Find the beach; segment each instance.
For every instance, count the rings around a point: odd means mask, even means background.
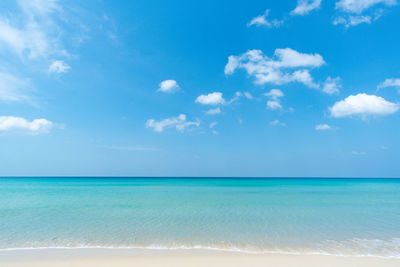
[[[5,267],[65,267],[69,266],[78,267],[99,267],[112,266],[116,267],[137,266],[175,266],[179,267],[190,266],[216,266],[223,267],[246,266],[303,267],[319,267],[323,266],[332,267],[355,267],[359,266],[368,267],[396,267],[400,266],[400,259],[393,259],[373,257],[338,256],[316,255],[295,255],[273,254],[256,254],[203,250],[161,250],[139,249],[32,249],[28,250],[18,250],[0,251],[0,266]]]
[[[65,264],[65,260],[72,261],[77,266],[88,264],[99,266],[100,262],[119,262],[123,265],[133,262],[144,264],[160,264],[165,261],[175,266],[188,261],[192,264],[209,265],[214,261],[220,266],[252,262],[253,266],[267,264],[288,266],[302,262],[306,266],[321,266],[318,261],[331,262],[338,266],[348,263],[355,264],[398,264],[400,259],[400,217],[398,197],[400,193],[400,179],[264,179],[238,178],[232,179],[182,178],[67,178],[37,177],[39,178],[0,179],[0,258],[3,262],[9,259],[6,265],[24,266]]]

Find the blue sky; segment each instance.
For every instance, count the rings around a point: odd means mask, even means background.
[[[69,175],[168,176],[268,176],[375,177],[400,177],[399,153],[400,67],[399,4],[396,0],[226,1],[48,1],[1,1],[0,10],[0,175]]]

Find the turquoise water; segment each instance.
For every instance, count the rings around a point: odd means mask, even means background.
[[[52,247],[135,247],[158,248],[201,248],[236,250],[258,253],[268,252],[291,253],[317,253],[341,255],[372,255],[386,257],[400,257],[400,179],[213,179],[131,178],[0,178],[0,249]]]

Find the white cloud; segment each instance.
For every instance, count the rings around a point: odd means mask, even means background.
[[[336,8],[345,12],[352,13],[360,14],[361,13],[365,10],[373,6],[378,4],[382,4],[388,6],[392,6],[397,4],[397,0],[339,0],[335,5]]]
[[[286,126],[286,123],[282,122],[281,122],[278,120],[274,120],[270,122],[270,125],[273,126]]]
[[[318,67],[324,64],[325,64],[325,62],[322,57],[318,54],[309,54],[301,53],[289,48],[285,48],[283,49],[276,49],[275,51],[275,55],[280,60],[276,61],[273,61],[273,64],[278,66],[279,67]]]
[[[214,109],[210,109],[205,113],[208,115],[214,115],[219,114],[221,113],[221,109],[218,107]]]
[[[331,116],[339,118],[348,116],[357,115],[364,117],[368,115],[387,115],[392,114],[396,112],[400,109],[400,105],[395,103],[390,102],[381,97],[373,95],[369,95],[364,93],[359,93],[361,94],[347,96],[347,98],[341,101],[337,102],[330,108]]]
[[[303,83],[307,86],[312,87],[318,87],[318,85],[314,83],[308,69],[322,66],[325,62],[320,54],[309,54],[301,53],[289,48],[285,48],[283,49],[276,49],[273,58],[266,57],[261,50],[250,50],[243,54],[238,56],[229,56],[227,65],[225,67],[225,74],[230,75],[234,73],[236,69],[242,68],[246,70],[248,74],[255,77],[255,83],[260,84],[270,83],[279,85],[297,81]]]
[[[235,93],[235,96],[228,101],[227,101],[223,104],[231,104],[237,101],[242,97],[246,97],[244,98],[251,100],[253,99],[253,96],[248,92],[243,92],[243,93],[238,91],[238,92]]]
[[[0,17],[0,44],[2,44],[22,58],[26,56],[30,59],[33,59],[41,57],[45,58],[52,54],[65,55],[66,53],[59,41],[61,35],[59,29],[51,18],[52,14],[61,9],[57,4],[57,1],[49,1],[39,0],[27,1],[19,0],[18,4],[21,12],[10,14],[8,18],[4,17]]]
[[[333,24],[336,25],[343,24],[347,28],[358,25],[364,23],[370,24],[372,19],[371,16],[348,16],[347,18],[343,17],[338,17],[334,19]]]
[[[324,83],[323,86],[322,91],[330,95],[334,94],[338,94],[340,92],[340,88],[342,87],[340,83],[340,77],[332,78],[329,75],[328,77]]]
[[[0,72],[0,100],[7,101],[26,101],[30,99],[30,98],[26,92],[32,89],[30,84],[28,80],[19,78],[9,74]]]
[[[217,122],[211,122],[209,126],[209,128],[214,128],[217,124]]]
[[[292,75],[292,81],[297,81],[302,83],[311,88],[319,88],[319,84],[314,83],[312,78],[308,70],[297,70],[299,71],[295,71]]]
[[[168,93],[173,93],[179,90],[179,86],[175,80],[164,80],[166,81],[162,81],[159,85],[159,87],[157,91]]]
[[[282,108],[281,104],[277,101],[267,101],[267,108],[272,110],[281,109],[282,109]]]
[[[333,20],[333,24],[336,25],[343,24],[347,28],[358,25],[364,23],[369,24],[375,21],[381,17],[383,13],[383,9],[379,9],[371,12],[366,11],[372,7],[378,4],[388,6],[392,6],[397,4],[397,0],[340,0],[336,2],[336,9],[337,9],[345,13],[345,14],[337,17]],[[356,14],[354,15],[348,15],[350,14]],[[361,14],[366,13],[368,14]]]
[[[250,93],[246,91],[246,92],[243,93],[246,98],[251,100],[252,98],[253,100],[253,96],[250,94],[252,93]]]
[[[391,78],[387,79],[381,83],[376,87],[379,89],[389,87],[400,87],[400,78]]]
[[[367,154],[366,152],[352,151],[351,154],[357,156],[363,156]]]
[[[315,126],[315,130],[323,131],[324,130],[330,130],[331,128],[332,127],[327,124],[320,124]]]
[[[251,20],[247,25],[249,27],[254,25],[257,26],[273,27],[277,27],[281,26],[284,22],[283,20],[278,20],[274,19],[270,21],[269,22],[266,18],[269,14],[269,9],[267,9],[264,14],[256,17]]]
[[[277,89],[271,89],[269,92],[264,94],[266,96],[270,98],[272,100],[267,101],[267,108],[273,110],[282,109],[282,105],[280,103],[280,98],[284,96],[284,94],[281,90]]]
[[[28,14],[32,16],[36,14],[45,15],[53,12],[60,9],[61,8],[57,5],[58,0],[29,0],[31,1],[25,0],[18,0],[18,2],[21,8]]]
[[[274,100],[278,100],[280,98],[284,96],[284,94],[281,90],[277,89],[271,89],[269,92],[264,94],[264,95],[269,97]]]
[[[48,70],[49,72],[60,73],[64,73],[68,72],[71,67],[66,63],[62,60],[54,60],[50,65]]]
[[[238,99],[239,101],[240,96],[241,98],[243,94],[240,92],[236,92],[234,97],[225,103],[227,104],[231,104],[237,101]]]
[[[50,121],[44,118],[36,119],[29,121],[24,118],[20,117],[8,116],[0,116],[0,131],[3,132],[8,131],[25,132],[30,134],[34,134],[47,133],[53,127],[53,123]]]
[[[170,128],[175,127],[178,131],[182,131],[186,128],[192,126],[196,126],[197,128],[200,124],[200,122],[198,121],[188,121],[186,120],[186,116],[185,114],[181,114],[177,117],[173,117],[169,118],[159,121],[152,119],[147,120],[145,125],[147,128],[151,128],[156,132],[163,132],[165,128]]]
[[[225,102],[221,92],[215,92],[205,95],[201,95],[196,98],[195,102],[198,103],[205,105],[213,105],[224,104]]]
[[[313,10],[318,9],[320,8],[321,0],[298,0],[296,8],[292,11],[291,10],[291,15],[303,15],[307,14]]]
[[[125,151],[156,151],[159,149],[151,147],[137,146],[124,146],[106,145],[100,145],[99,147],[112,150]]]

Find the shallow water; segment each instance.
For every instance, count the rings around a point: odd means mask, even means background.
[[[372,255],[386,257],[400,257],[400,179],[252,179],[154,178],[111,178],[0,178],[0,249],[52,247],[117,247],[186,248],[200,247],[217,249],[240,250],[249,252],[312,253],[343,255]]]

